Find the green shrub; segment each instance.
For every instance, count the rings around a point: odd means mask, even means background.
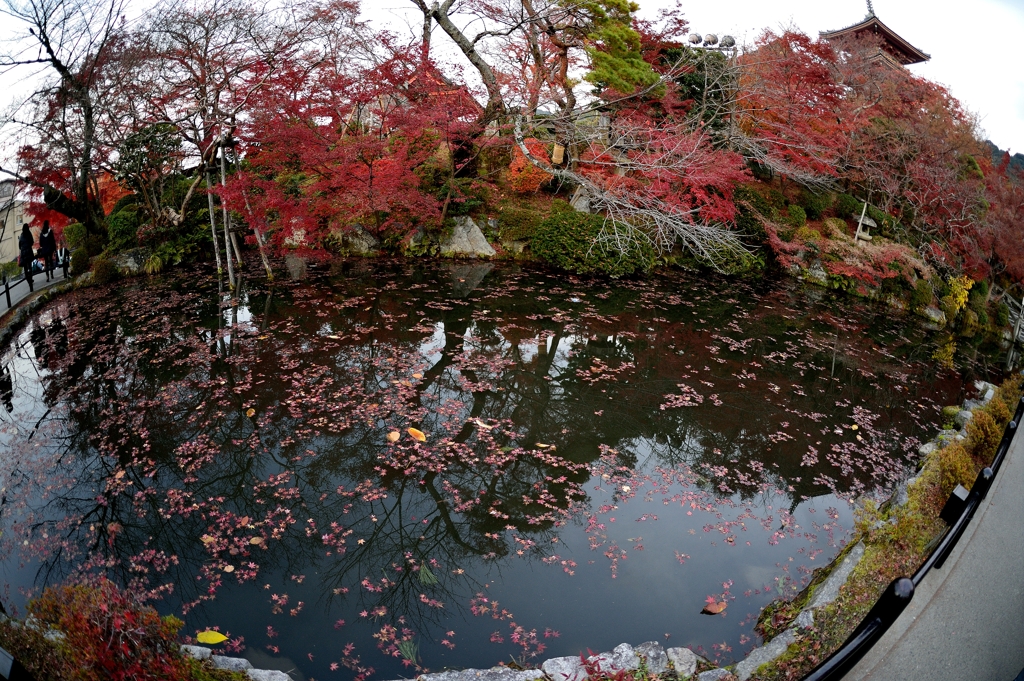
[[[813,242],[817,242],[821,240],[821,233],[805,225],[796,229],[791,238],[792,241]]]
[[[544,261],[563,269],[578,273],[599,273],[617,277],[648,270],[653,266],[654,252],[649,243],[638,239],[628,252],[620,252],[603,243],[596,242],[605,223],[602,216],[573,211],[566,211],[560,206],[554,206],[552,214],[538,226],[531,241],[531,249],[534,255]]]
[[[896,225],[896,220],[891,216],[869,204],[866,215],[872,219],[876,224],[878,233],[889,236],[891,234]]]
[[[499,238],[503,241],[529,241],[533,236],[537,228],[543,220],[543,216],[540,212],[528,209],[512,208],[505,208],[498,213]]]
[[[996,307],[995,316],[995,322],[997,327],[1002,328],[1008,326],[1009,322],[1009,306],[1004,302],[1000,301]]]
[[[69,249],[77,249],[83,246],[87,235],[85,226],[80,223],[73,223],[66,226],[63,231],[63,236]]]
[[[780,191],[774,188],[769,187],[765,192],[765,197],[770,206],[776,211],[782,211],[789,203],[784,194]]]
[[[135,194],[128,194],[117,201],[110,212],[111,215],[115,214],[130,206],[137,207],[138,203],[138,196]]]
[[[835,212],[838,217],[846,219],[859,217],[863,204],[850,194],[843,193],[838,196],[834,204]]]
[[[101,256],[95,259],[92,264],[93,281],[98,284],[105,284],[115,280],[119,274],[116,267],[112,261],[108,258]]]
[[[800,205],[789,205],[787,223],[792,226],[798,228],[803,227],[806,223],[807,219],[807,215],[804,209]]]
[[[1003,434],[1003,427],[984,409],[974,410],[971,420],[967,424],[966,428],[969,446],[979,467],[983,467],[991,463]]]
[[[71,276],[78,276],[88,271],[90,266],[90,261],[89,256],[84,248],[80,248],[71,252],[70,271]]]
[[[834,217],[824,218],[822,225],[822,235],[830,238],[834,238],[846,234],[847,226],[845,220]]]
[[[989,293],[989,285],[987,280],[983,279],[975,283],[971,290],[971,293],[980,296],[983,303],[987,301]]]
[[[83,246],[90,257],[94,257],[102,253],[105,247],[105,241],[104,237],[98,234],[88,234],[85,238]]]
[[[943,448],[939,453],[940,483],[943,496],[947,497],[959,484],[969,489],[973,483],[975,476],[973,459],[965,447],[959,442],[954,442]]]
[[[951,429],[954,424],[954,420],[956,416],[961,410],[961,408],[957,406],[947,406],[942,408],[941,415],[941,422],[944,429]]]
[[[979,309],[976,311],[978,320],[978,324],[981,329],[986,329],[989,327],[990,321],[989,317],[987,313],[984,309]]]
[[[922,278],[916,282],[911,299],[911,308],[915,310],[920,310],[931,304],[933,297],[933,291],[930,282]]]
[[[107,218],[108,231],[108,248],[115,253],[138,246],[137,234],[139,226],[139,217],[135,206],[130,206]]]
[[[835,196],[827,192],[821,193],[805,190],[801,194],[800,201],[800,205],[804,208],[807,218],[813,220],[820,220],[825,212],[831,207]]]
[[[5,279],[9,280],[17,276],[22,270],[17,261],[13,260],[5,263],[0,263],[0,275]]]

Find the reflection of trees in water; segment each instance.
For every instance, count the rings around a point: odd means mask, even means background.
[[[29,332],[49,405],[60,405],[47,432],[53,477],[71,482],[35,506],[24,530],[36,538],[58,518],[69,518],[42,569],[42,580],[64,578],[89,554],[112,560],[105,568],[125,581],[143,577],[174,584],[181,602],[197,601],[218,579],[253,578],[244,565],[296,575],[317,568],[325,597],[366,577],[394,582],[379,594],[361,590],[361,597],[426,624],[441,615],[419,595],[450,602],[470,588],[474,563],[515,558],[549,542],[580,507],[574,493],[589,473],[538,455],[537,443],[547,444],[576,465],[596,461],[601,443],[617,448],[620,462],[633,467],[730,469],[723,480],[701,482],[712,496],[755,498],[769,486],[789,493],[793,503],[822,491],[801,461],[807,441],[820,441],[822,451],[839,438],[819,431],[848,417],[848,405],[870,397],[901,427],[899,407],[919,385],[900,391],[879,372],[862,370],[878,359],[874,349],[835,344],[828,324],[784,317],[811,316],[781,293],[743,296],[740,303],[690,296],[691,307],[635,283],[571,303],[572,282],[502,270],[490,271],[484,291],[459,285],[478,278],[467,272],[383,265],[341,266],[331,272],[341,291],[299,282],[224,300],[175,274],[165,284],[104,298],[96,291],[79,293],[64,325]],[[659,407],[679,382],[726,400],[724,405],[662,411]],[[394,446],[383,435],[414,425],[429,434],[419,451],[404,437]],[[517,453],[502,464],[466,463],[470,458],[509,453]],[[154,550],[178,557],[154,577]],[[427,565],[438,582],[421,579],[420,565]],[[819,424],[800,415],[814,411],[824,414]],[[715,334],[746,344],[733,350]],[[794,440],[772,439],[788,427]],[[774,464],[754,476],[752,464]],[[710,320],[700,332],[691,318]],[[736,378],[748,368],[757,378]]]

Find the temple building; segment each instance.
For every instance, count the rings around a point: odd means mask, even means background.
[[[877,57],[893,66],[905,66],[925,62],[930,59],[930,55],[911,44],[882,22],[875,14],[871,0],[868,0],[868,13],[864,20],[851,26],[837,30],[818,33],[821,38],[827,40],[836,40],[846,38],[861,38],[871,35],[881,42]]]

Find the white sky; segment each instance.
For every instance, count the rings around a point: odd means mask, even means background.
[[[967,3],[950,0],[873,0],[877,17],[915,46],[933,56],[930,62],[910,67],[914,73],[947,86],[966,108],[979,115],[984,134],[1001,148],[1024,153],[1024,64],[1018,43],[1024,39],[1024,0],[973,0]],[[863,0],[680,0],[684,14],[694,32],[734,36],[740,44],[753,42],[763,29],[793,25],[811,36],[857,23],[868,14]],[[394,31],[405,33],[407,24],[418,32],[418,14],[409,0],[363,0],[364,17],[372,21],[391,24]],[[660,7],[671,7],[675,0],[637,0],[643,16],[655,17]],[[435,44],[445,37],[435,27]]]

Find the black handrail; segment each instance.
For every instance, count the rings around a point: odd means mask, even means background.
[[[836,681],[850,671],[897,619],[912,599],[916,588],[932,568],[941,568],[991,487],[995,475],[1001,467],[1024,414],[1024,396],[1019,401],[1013,418],[1007,425],[991,465],[980,472],[970,492],[960,515],[944,534],[938,545],[911,578],[899,577],[889,585],[867,615],[840,648],[804,677],[804,681]]]

